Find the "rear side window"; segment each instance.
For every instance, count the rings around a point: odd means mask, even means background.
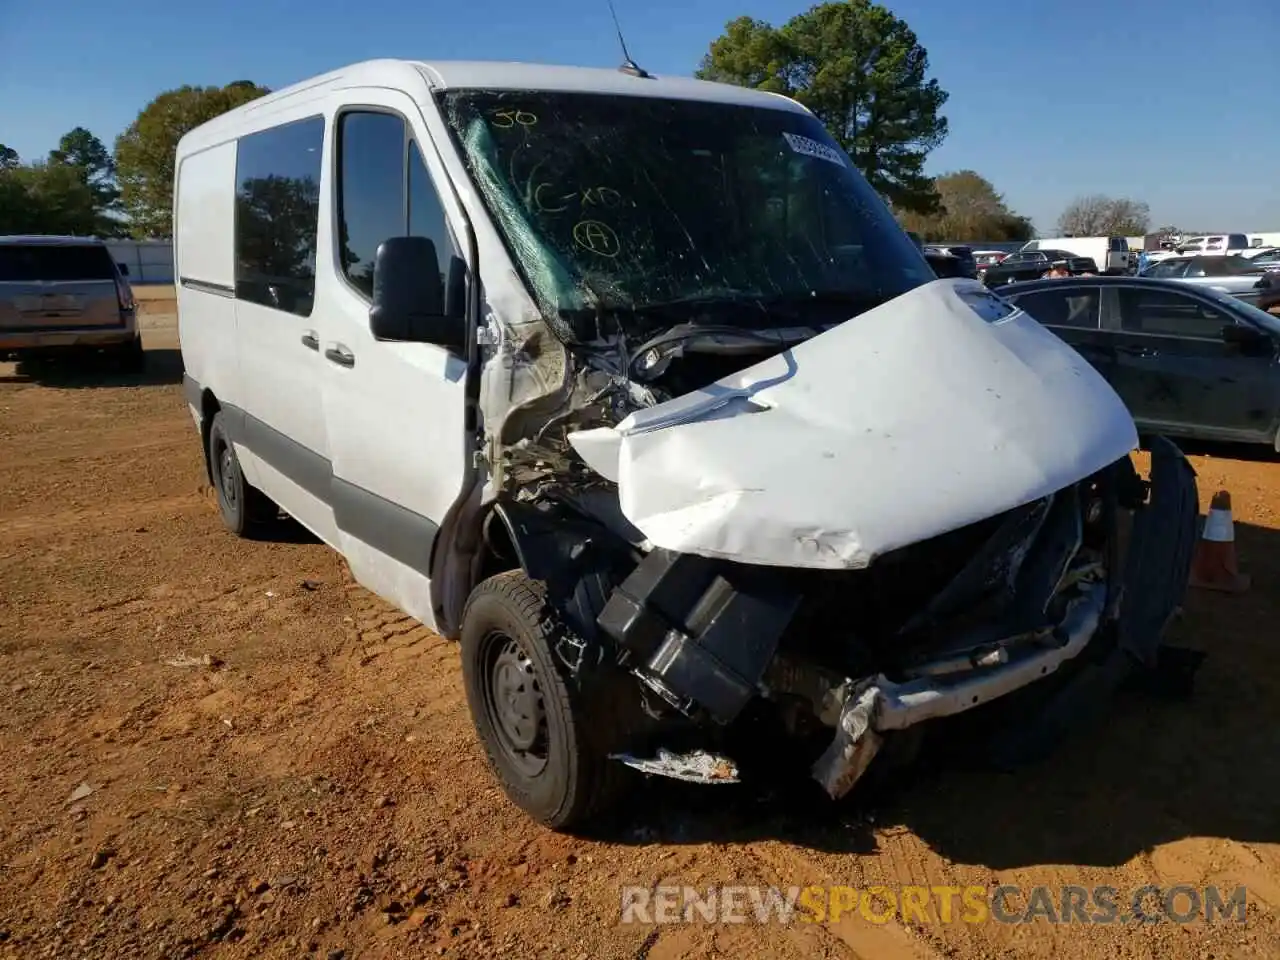
[[[378,246],[388,238],[407,235],[428,237],[434,241],[443,280],[444,267],[456,250],[447,227],[444,211],[416,142],[411,139],[404,120],[396,114],[368,111],[354,111],[343,114],[339,122],[338,158],[340,262],[347,280],[366,297],[372,297],[374,260]]]
[[[1220,340],[1222,325],[1234,322],[1227,314],[1190,296],[1166,291],[1127,289],[1119,290],[1119,303],[1122,331],[1163,336]]]
[[[315,293],[315,268],[319,211],[319,191],[325,123],[323,117],[312,117],[249,135],[238,140],[236,161],[235,278],[236,298],[305,317],[310,315]]]
[[[28,282],[115,281],[115,274],[112,260],[107,248],[95,245],[0,245],[0,282]]]
[[[1100,290],[1096,287],[1088,288],[1073,287],[1069,289],[1044,290],[1017,296],[1014,302],[1038,322],[1046,326],[1067,327],[1081,329],[1099,329]]]

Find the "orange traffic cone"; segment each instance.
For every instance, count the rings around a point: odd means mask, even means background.
[[[1220,490],[1213,496],[1200,539],[1195,548],[1189,581],[1191,586],[1237,594],[1247,591],[1251,582],[1251,576],[1238,572],[1230,495],[1227,490]]]

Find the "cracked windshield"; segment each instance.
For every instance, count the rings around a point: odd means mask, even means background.
[[[589,338],[602,317],[612,317],[623,329],[713,317],[718,322],[751,327],[838,322],[934,278],[926,262],[893,221],[886,208],[817,121],[799,112],[684,101],[566,93],[459,92],[445,95],[445,111],[488,206],[542,311],[569,338]]]

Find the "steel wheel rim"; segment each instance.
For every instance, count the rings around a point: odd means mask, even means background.
[[[545,769],[549,759],[545,702],[532,660],[516,640],[496,630],[486,637],[482,662],[485,709],[499,746],[506,759],[525,776],[536,777]]]
[[[235,465],[233,452],[229,443],[219,439],[216,451],[216,461],[218,465],[218,472],[219,492],[228,506],[234,509],[237,502],[234,474]]]

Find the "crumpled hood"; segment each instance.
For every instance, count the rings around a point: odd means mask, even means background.
[[[926,284],[780,354],[694,393],[632,414],[616,426],[572,433],[568,439],[590,467],[618,484],[622,512],[656,547],[755,564],[832,569],[864,567],[879,555],[1000,513],[1068,486],[1126,455],[1138,445],[1134,423],[1119,397],[1082,357],[1030,317],[970,280],[939,280]]]

